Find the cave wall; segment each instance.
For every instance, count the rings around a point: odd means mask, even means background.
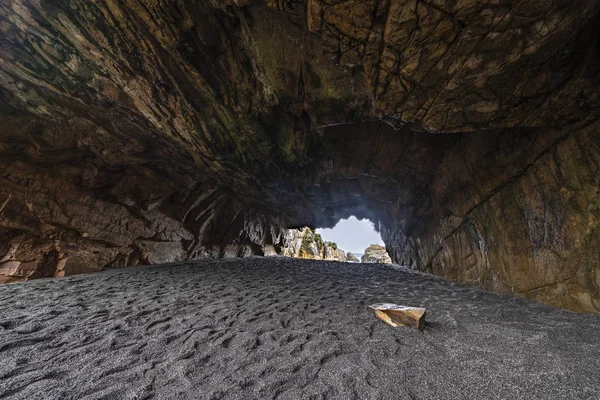
[[[3,128],[0,132],[0,272],[0,283],[97,271],[102,269],[144,264],[163,263],[203,257],[224,257],[260,254],[263,241],[278,241],[283,231],[275,213],[266,215],[254,209],[250,210],[233,194],[231,189],[202,173],[191,156],[160,135],[145,133],[134,136],[139,130],[122,131],[120,127],[110,124],[101,127],[94,123],[77,121],[65,126],[14,113],[3,120]]]
[[[423,1],[355,0],[338,1],[184,0],[4,0],[0,7],[0,283],[94,271],[106,268],[208,257],[233,257],[262,254],[265,247],[282,244],[284,229],[304,226],[331,227],[340,219],[353,215],[374,220],[394,261],[453,279],[579,311],[599,312],[598,159],[600,1],[578,0]]]
[[[326,128],[324,136],[327,157],[312,180],[319,183],[312,188],[315,218],[321,226],[331,226],[340,219],[352,215],[371,219],[381,233],[389,253],[397,263],[442,276],[453,281],[477,285],[487,290],[527,297],[560,307],[585,312],[599,312],[600,243],[598,242],[600,177],[600,127],[598,123],[576,130],[537,128],[502,129],[470,132],[453,135],[418,132],[407,129],[395,130],[381,121]]]
[[[105,268],[172,261],[208,256],[232,256],[260,254],[263,241],[277,242],[283,231],[279,213],[260,203],[267,195],[256,183],[257,176],[268,181],[270,168],[281,157],[266,130],[286,132],[300,124],[292,117],[270,118],[271,99],[267,99],[249,59],[239,18],[208,3],[174,2],[163,8],[159,3],[66,1],[8,1],[0,4],[0,206],[0,283],[98,270]],[[282,129],[275,127],[261,121],[281,121]]]
[[[432,187],[432,206],[427,224],[410,227],[389,244],[397,261],[459,282],[475,284],[489,290],[520,295],[560,307],[587,312],[598,312],[600,308],[600,238],[598,229],[600,181],[600,127],[596,124],[583,130],[569,133],[547,131],[515,134],[501,133],[493,140],[479,141],[469,137],[450,151],[441,165]],[[528,152],[518,151],[526,147]]]

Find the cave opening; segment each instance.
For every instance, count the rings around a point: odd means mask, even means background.
[[[332,228],[320,228],[315,231],[320,234],[324,241],[335,243],[337,248],[343,250],[346,254],[350,253],[360,260],[371,246],[386,247],[380,234],[372,221],[366,218],[360,219],[353,215],[348,218],[342,219]]]
[[[307,225],[296,227],[288,228],[282,238],[281,245],[274,248],[265,245],[264,255],[280,255],[288,257],[316,260],[362,263],[375,263],[392,264],[392,259],[386,248],[386,244],[381,234],[384,228],[383,224],[378,219],[364,215],[363,213],[358,212],[354,214],[343,214],[331,220],[329,224],[315,228]]]

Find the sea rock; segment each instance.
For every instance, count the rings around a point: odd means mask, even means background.
[[[343,249],[338,249],[334,243],[330,242],[325,242],[323,250],[323,260],[336,261],[345,262],[347,261],[346,254]]]
[[[332,242],[323,241],[322,236],[309,227],[305,227],[301,229],[291,229],[286,232],[285,237],[285,245],[280,248],[280,254],[284,256],[315,260],[346,261],[346,253],[342,250],[337,248],[337,244]]]
[[[347,252],[346,256],[346,260],[349,262],[360,262],[360,261],[353,253],[349,252]]]
[[[376,263],[391,264],[392,261],[384,246],[373,244],[366,248],[362,257],[361,258],[361,263]]]

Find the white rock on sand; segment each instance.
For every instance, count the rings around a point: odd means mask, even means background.
[[[89,275],[0,286],[0,398],[23,399],[119,399],[125,398],[190,399],[577,399],[597,398],[600,391],[600,316],[573,314],[530,301],[486,293],[475,288],[452,284],[426,275],[379,266],[270,257],[239,260],[213,260],[158,267],[131,268]],[[368,305],[383,302],[427,307],[427,326],[425,330],[391,328],[375,318]]]

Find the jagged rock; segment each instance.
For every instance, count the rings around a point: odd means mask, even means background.
[[[360,262],[360,261],[353,253],[349,252],[347,252],[346,256],[346,260],[349,262]]]
[[[337,248],[337,244],[331,242],[323,241],[320,235],[310,228],[305,227],[302,229],[291,229],[286,232],[284,243],[286,244],[280,248],[280,254],[284,256],[308,259],[338,261],[346,262],[346,255],[344,251]]]
[[[376,263],[391,264],[392,261],[384,246],[373,244],[366,248],[362,257],[361,258],[361,263]]]
[[[402,306],[389,303],[384,303],[380,304],[374,304],[369,307],[374,310],[376,317],[392,327],[405,326],[414,327],[420,330],[423,330],[425,326],[425,319],[426,309],[424,308]]]
[[[346,254],[343,249],[338,249],[337,246],[333,246],[331,242],[325,242],[323,252],[323,259],[325,260],[345,262],[347,261]]]
[[[194,2],[145,0],[112,2],[3,0],[0,4],[0,258],[0,282],[96,271],[105,268],[197,258],[265,254],[265,246],[282,247],[286,229],[305,226],[330,227],[352,215],[373,220],[395,262],[491,290],[519,295],[578,311],[600,312],[600,155],[600,58],[598,47],[600,2],[584,0],[493,2],[462,0],[443,3],[303,0],[288,2],[234,0]]]
[[[314,245],[314,239],[312,238],[312,231],[306,227],[302,229],[290,229],[286,231],[284,239],[284,246],[280,247],[279,253],[283,256],[301,258],[301,249],[303,254],[306,254],[309,247]],[[318,253],[318,249],[312,249],[311,247],[310,252],[314,255]],[[305,236],[310,234],[311,235],[310,239],[305,240]]]

